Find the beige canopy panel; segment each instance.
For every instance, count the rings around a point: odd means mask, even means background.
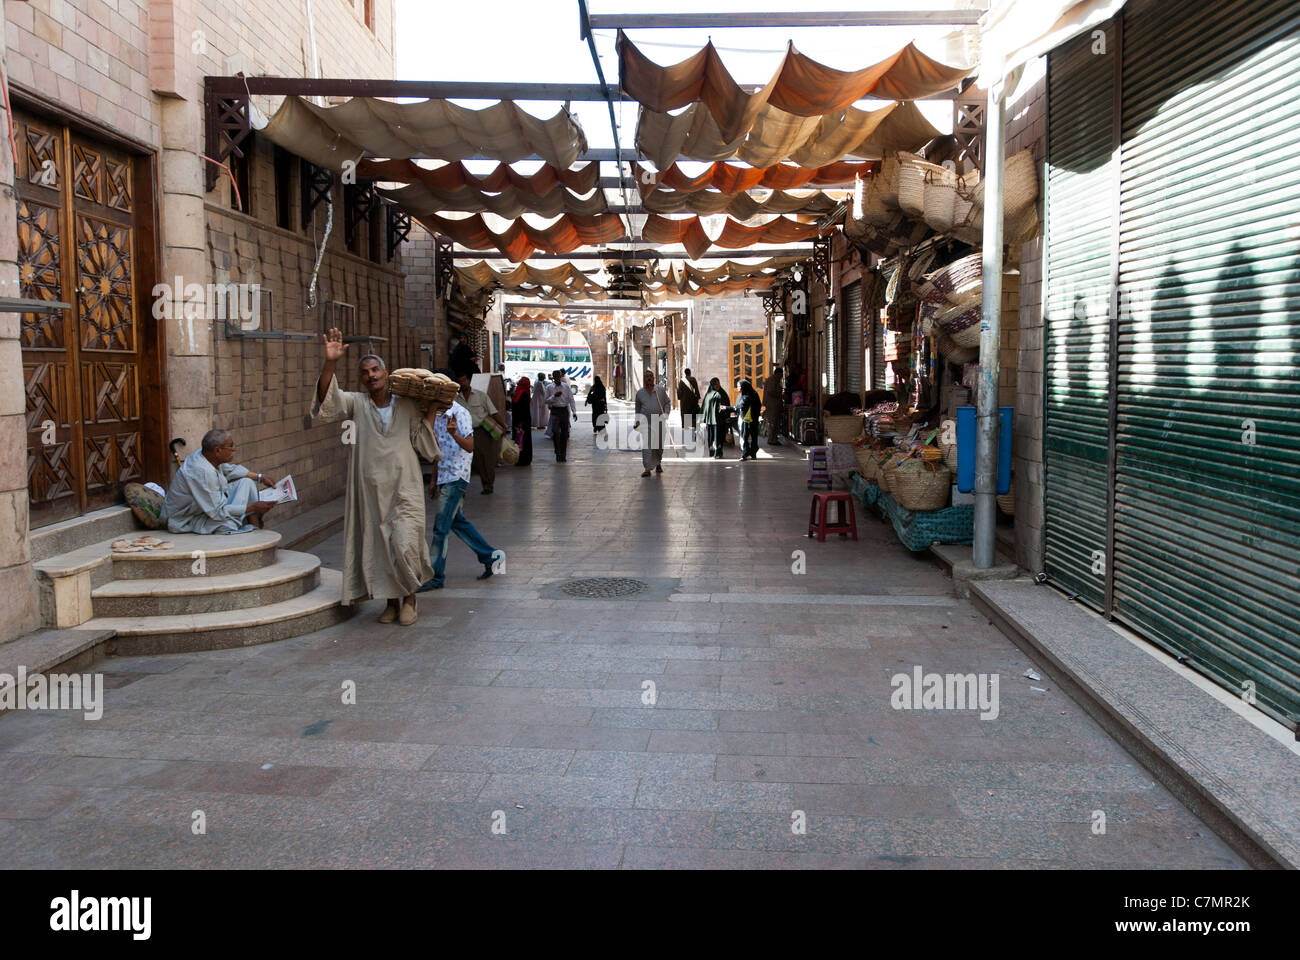
[[[800,262],[799,258],[786,258],[770,258],[760,263],[751,265],[728,261],[714,269],[701,269],[690,264],[671,264],[665,271],[651,271],[647,279],[653,283],[664,284],[683,290],[687,284],[704,285],[726,280],[745,280],[758,277],[769,277]]]
[[[680,289],[668,286],[657,289],[647,287],[643,289],[642,300],[647,303],[656,304],[669,299],[678,299],[684,297],[724,297],[745,295],[749,291],[764,292],[771,288],[772,278],[756,278],[747,280],[732,280],[696,286],[689,284]]]
[[[559,187],[543,196],[509,187],[498,193],[488,193],[467,188],[446,192],[432,190],[420,182],[393,190],[380,190],[381,194],[397,203],[414,216],[421,216],[446,211],[469,212],[490,212],[506,219],[515,219],[526,212],[552,219],[564,214],[591,216],[605,212],[609,208],[603,191],[596,191],[584,198]]]
[[[468,290],[486,287],[498,287],[512,291],[529,287],[562,288],[571,292],[602,293],[604,288],[571,263],[564,263],[552,268],[539,268],[526,264],[521,264],[513,270],[496,271],[483,260],[471,265],[454,267],[463,288]]]
[[[820,235],[816,224],[805,224],[782,217],[762,225],[749,227],[728,218],[717,239],[710,240],[698,216],[678,221],[652,213],[647,217],[641,236],[648,242],[662,244],[682,244],[692,258],[698,258],[713,245],[735,249],[763,243],[780,244],[806,240]]]
[[[560,254],[570,253],[582,246],[610,243],[622,237],[626,230],[620,217],[608,214],[589,217],[565,215],[549,227],[536,228],[519,219],[501,234],[493,233],[479,214],[465,219],[450,219],[430,214],[418,217],[418,221],[432,232],[446,236],[462,246],[474,250],[498,249],[508,260],[521,262],[537,251]]]
[[[759,216],[801,213],[810,214],[824,214],[834,209],[838,202],[822,191],[775,192],[765,200],[761,201],[744,193],[731,195],[709,191],[692,193],[658,190],[643,197],[642,205],[647,212],[665,214],[688,212],[701,215],[727,214],[737,220],[746,221]]]
[[[588,194],[597,187],[600,172],[598,163],[592,162],[575,169],[561,169],[547,164],[533,174],[521,174],[505,163],[500,163],[489,173],[481,176],[473,174],[460,162],[446,164],[436,168],[429,168],[409,159],[393,160],[379,160],[367,159],[358,164],[357,173],[360,177],[392,182],[419,183],[436,192],[452,192],[464,189],[490,193],[498,193],[511,189],[543,196],[561,187],[578,194]]]
[[[711,42],[683,62],[665,67],[650,61],[620,30],[617,42],[621,87],[647,110],[662,114],[700,100],[713,117],[724,141],[733,141],[750,129],[765,106],[799,117],[817,117],[845,109],[857,101],[870,97],[888,100],[913,100],[950,90],[972,72],[971,68],[945,65],[925,56],[912,43],[876,64],[857,71],[841,71],[825,66],[797,52],[791,42],[776,74],[757,93],[746,93],[732,78]]]
[[[1018,68],[1086,30],[1099,25],[1116,15],[1124,5],[1125,0],[997,0],[981,19],[981,60],[978,83],[981,88],[988,89],[1007,78]]]
[[[545,121],[532,116],[507,100],[478,111],[460,106],[441,99],[402,104],[376,98],[356,97],[337,107],[320,107],[301,97],[287,97],[269,119],[256,110],[250,111],[254,129],[271,141],[319,166],[338,172],[346,161],[360,161],[365,153],[377,157],[403,159],[421,155],[446,160],[460,160],[479,154],[510,163],[535,154],[559,169],[569,168],[586,149],[586,139],[579,125],[565,109]]]
[[[769,105],[756,113],[751,124],[734,137],[727,137],[708,108],[702,103],[694,104],[678,115],[641,110],[635,138],[638,150],[653,161],[659,170],[667,170],[681,157],[703,161],[720,161],[737,158],[754,167],[769,168],[788,160],[807,168],[823,168],[847,157],[876,161],[894,150],[916,150],[940,134],[911,102],[898,102],[870,111],[848,108],[826,116],[802,117]]]
[[[853,185],[857,178],[870,175],[877,167],[876,163],[835,163],[814,169],[791,164],[779,164],[764,168],[714,162],[700,175],[690,176],[674,164],[658,171],[634,164],[635,177],[643,196],[662,188],[683,192],[714,190],[724,194],[735,194],[758,188],[788,190],[805,186]]]

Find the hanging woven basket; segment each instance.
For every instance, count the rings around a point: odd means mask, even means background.
[[[899,169],[899,161],[897,156],[892,153],[885,157],[878,172],[872,181],[877,185],[880,200],[883,205],[896,211],[898,207]]]
[[[996,496],[997,505],[1000,511],[1009,516],[1014,516],[1015,512],[1015,504],[1014,491],[1010,491],[1006,494]]]
[[[983,271],[982,253],[977,252],[957,260],[938,270],[931,272],[918,288],[918,294],[924,299],[950,306],[954,306],[982,295]]]
[[[898,206],[907,215],[917,218],[923,217],[925,206],[925,176],[932,171],[938,177],[947,172],[943,167],[929,163],[918,155],[904,151],[899,151],[898,198]]]
[[[944,233],[951,229],[954,223],[958,178],[955,172],[941,167],[939,171],[927,170],[924,175],[924,199],[923,218],[928,226],[937,232]]]

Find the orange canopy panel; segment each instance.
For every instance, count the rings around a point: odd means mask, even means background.
[[[609,243],[621,238],[626,233],[622,220],[616,215],[605,214],[591,217],[565,215],[549,227],[535,228],[520,220],[515,221],[504,233],[494,234],[479,214],[465,219],[449,219],[430,214],[416,218],[430,231],[450,237],[460,245],[473,250],[497,249],[508,259],[518,262],[525,260],[536,251],[560,254],[570,253],[582,246]]]
[[[715,161],[699,176],[688,176],[675,163],[660,172],[635,164],[636,180],[644,196],[661,187],[685,193],[710,189],[726,194],[737,194],[756,188],[787,190],[809,185],[818,186],[852,185],[858,177],[867,177],[879,165],[874,162],[858,163],[838,162],[818,168],[809,168],[783,163],[764,168],[744,167]]]
[[[563,169],[547,164],[533,174],[521,174],[505,163],[498,164],[490,173],[480,176],[473,174],[460,162],[450,163],[435,169],[427,168],[409,159],[369,160],[360,161],[357,168],[358,176],[383,181],[410,183],[421,183],[433,191],[446,192],[468,189],[482,192],[499,193],[511,188],[543,197],[561,186],[579,194],[587,194],[596,188],[600,172],[598,163],[592,162],[575,169]]]
[[[727,194],[710,191],[684,192],[657,190],[643,197],[643,207],[647,212],[667,214],[687,212],[702,215],[726,214],[740,221],[746,221],[762,215],[803,213],[808,214],[826,214],[836,207],[837,201],[821,191],[811,191],[800,193],[777,191],[762,202],[747,194]]]
[[[670,66],[661,66],[648,59],[620,30],[617,41],[622,89],[650,111],[665,113],[697,101],[703,102],[715,119],[724,139],[732,141],[750,127],[761,108],[768,105],[796,116],[811,117],[833,113],[867,97],[897,100],[913,100],[944,92],[973,72],[973,68],[946,65],[925,56],[912,43],[876,64],[854,71],[841,71],[825,66],[797,52],[791,42],[775,75],[757,93],[746,93],[732,78],[711,42],[687,59]]]
[[[466,188],[450,191],[435,191],[422,183],[415,183],[393,190],[380,190],[383,195],[397,203],[414,217],[446,211],[482,213],[489,212],[506,219],[514,219],[526,212],[552,219],[563,214],[591,216],[606,212],[608,208],[604,191],[596,191],[583,198],[561,187],[546,194],[540,195],[508,186],[498,193],[490,193]]]
[[[766,243],[775,244],[790,243],[809,239],[819,235],[817,224],[805,224],[782,217],[762,225],[749,227],[728,218],[718,239],[710,240],[702,225],[698,216],[680,220],[650,214],[641,232],[647,242],[663,244],[682,244],[692,258],[699,258],[714,244],[727,248],[739,248]]]

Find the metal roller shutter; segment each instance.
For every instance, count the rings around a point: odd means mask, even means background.
[[[1043,447],[1045,498],[1044,566],[1055,582],[1093,606],[1104,606],[1109,428],[1111,305],[1113,222],[1115,59],[1093,53],[1094,39],[1086,34],[1053,52],[1049,58],[1046,208],[1045,398]],[[1107,49],[1114,50],[1115,26],[1105,25]]]
[[[1281,0],[1226,3],[1192,0],[1174,17],[1160,3],[1130,3],[1123,24],[1123,131],[1120,244],[1116,462],[1113,615],[1189,659],[1238,695],[1249,680],[1260,706],[1294,726],[1300,718],[1300,378],[1300,260],[1296,244],[1300,215],[1300,154],[1296,150],[1296,90],[1300,83],[1300,6]]]
[[[863,363],[864,359],[862,318],[863,312],[863,290],[861,281],[856,281],[844,287],[842,293],[845,352],[845,390],[861,393],[863,389]]]

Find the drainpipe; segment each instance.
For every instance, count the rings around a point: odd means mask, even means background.
[[[1006,83],[1000,82],[990,88],[986,119],[984,158],[983,286],[979,366],[976,406],[977,429],[975,459],[975,492],[972,561],[975,569],[988,569],[994,565],[998,460],[1000,355],[1000,318],[1002,291],[1005,95]]]

